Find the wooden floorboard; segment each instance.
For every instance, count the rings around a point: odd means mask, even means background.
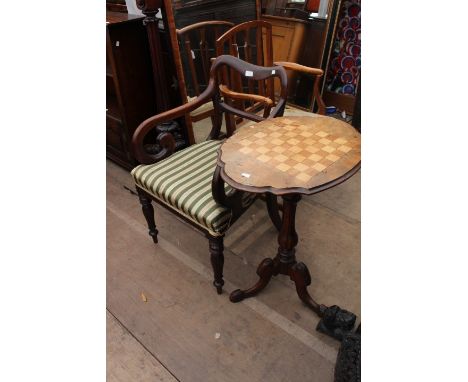
[[[156,358],[147,351],[118,321],[111,313],[107,312],[106,320],[107,338],[107,363],[106,367],[107,377],[107,382],[149,381],[156,382],[175,382],[178,380],[168,372],[165,367],[158,362]]]
[[[303,261],[308,265],[312,276],[311,295],[320,302],[330,305],[337,304],[360,315],[360,223],[352,222],[330,209],[320,205],[301,202],[297,215],[297,229],[299,236],[299,243],[296,254],[299,261]],[[259,199],[229,230],[225,239],[225,277],[240,287],[248,286],[257,280],[256,267],[264,257],[273,256],[277,249],[277,234],[268,217],[264,202]],[[258,297],[262,301],[278,311],[307,330],[314,329],[318,322],[317,316],[311,313],[296,297],[294,284],[285,276],[277,276]],[[159,232],[171,242],[206,266],[210,267],[207,239],[163,208],[155,204],[155,214]],[[121,210],[144,225],[145,221],[137,198],[122,187],[122,183],[132,185],[131,176],[118,168],[113,179],[109,179],[107,184],[108,200],[118,205]],[[315,331],[313,334],[334,347],[336,342]]]
[[[303,199],[306,203],[318,205],[328,208],[340,216],[352,223],[360,223],[361,217],[361,195],[360,191],[361,187],[361,171],[358,171],[354,176],[340,185],[314,195],[304,196]]]
[[[302,381],[307,380],[332,381],[333,363],[323,357],[245,305],[230,303],[225,294],[218,297],[209,281],[184,265],[146,239],[144,234],[136,232],[128,227],[124,221],[109,212],[108,221],[110,234],[108,238],[107,299],[108,308],[132,333],[147,348],[181,381],[285,381]],[[141,297],[142,291],[148,299],[145,303]]]
[[[319,205],[302,203],[296,214],[296,228],[300,242],[296,248],[296,257],[298,261],[302,261],[308,266],[312,279],[312,283],[309,289],[312,296],[325,305],[338,305],[360,315],[360,223],[353,223],[330,210]],[[264,206],[260,201],[248,212],[254,214],[250,221],[245,223],[245,227],[234,227],[226,239],[226,244],[229,250],[243,257],[249,264],[256,265],[264,258],[275,254],[278,248],[277,233],[271,225]],[[277,278],[293,291],[294,285],[287,276]],[[257,275],[251,273],[251,283]],[[238,272],[233,271],[234,281]]]
[[[295,293],[294,284],[286,277],[276,277],[261,294],[247,303],[233,304],[229,302],[227,293],[217,296],[211,284],[211,273],[207,240],[162,208],[155,206],[157,223],[163,243],[155,246],[147,234],[138,199],[123,187],[134,187],[129,173],[109,162],[107,178],[108,220],[107,278],[108,308],[153,356],[182,381],[332,381],[334,361],[339,343],[315,331],[318,318],[300,302]],[[296,256],[308,265],[312,275],[311,295],[326,304],[336,304],[360,314],[360,228],[356,185],[352,185],[339,192],[338,198],[342,200],[334,206],[331,199],[302,202],[298,214],[298,231],[300,240]],[[258,201],[229,231],[225,241],[225,271],[226,289],[247,286],[256,279],[256,266],[263,257],[273,256],[277,249],[276,232],[269,221],[263,201]],[[141,291],[148,297],[147,303],[141,300]]]

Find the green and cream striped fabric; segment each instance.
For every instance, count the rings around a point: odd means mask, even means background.
[[[217,150],[223,141],[212,140],[193,145],[188,148],[173,154],[168,158],[154,164],[137,166],[132,172],[135,183],[159,200],[179,212],[198,225],[206,229],[214,236],[222,235],[229,227],[232,215],[231,210],[220,205],[213,200],[211,184],[216,165]],[[245,202],[246,206],[252,203],[255,195],[251,195]],[[231,186],[225,185],[226,193],[232,192]]]

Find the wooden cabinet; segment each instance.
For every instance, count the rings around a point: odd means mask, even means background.
[[[304,39],[307,26],[307,22],[301,20],[277,16],[263,15],[261,19],[272,24],[273,50],[273,57],[274,61],[284,61],[297,62],[300,58],[302,49],[304,45]]]
[[[106,92],[106,153],[108,158],[129,169],[137,164],[131,153],[131,138],[137,126],[145,119],[156,113],[156,108],[150,52],[145,28],[142,23],[143,18],[122,13],[112,12],[107,12],[107,31]]]
[[[127,13],[127,9],[125,0],[106,0],[106,9],[107,11],[122,12]]]
[[[106,153],[108,158],[128,169],[132,169],[137,163],[132,154],[131,141],[134,132],[140,123],[152,116],[183,104],[177,85],[177,80],[170,37],[165,27],[167,23],[160,19],[150,18],[146,26],[143,21],[144,17],[117,12],[106,12],[107,24],[106,106]],[[185,123],[182,118],[177,120],[173,133],[176,141],[176,148],[180,149],[188,145]],[[156,138],[159,130],[167,127],[159,127],[149,134],[145,140],[148,149],[156,153],[161,149],[157,143]]]
[[[302,53],[305,43],[305,39],[308,28],[308,23],[302,20],[277,16],[267,15],[262,15],[261,19],[272,24],[273,62],[284,61],[296,63],[301,63]],[[299,73],[295,71],[287,71],[289,98],[291,98],[295,93],[296,79]],[[275,81],[275,92],[279,91],[279,83]]]

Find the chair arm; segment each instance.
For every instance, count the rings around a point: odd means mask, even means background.
[[[241,93],[230,90],[230,89],[225,85],[220,84],[219,87],[221,94],[226,97],[232,98],[238,100],[244,100],[258,102],[270,107],[273,106],[273,102],[270,98],[259,95],[245,93]]]
[[[154,155],[147,153],[143,145],[144,137],[153,129],[158,125],[164,122],[178,118],[198,108],[209,100],[211,97],[215,88],[214,81],[211,80],[204,92],[194,100],[175,108],[153,116],[147,119],[140,124],[135,131],[132,138],[132,147],[135,158],[142,164],[151,164],[159,161],[167,157],[174,152],[175,145],[175,141],[173,137],[169,132],[165,132],[158,135],[157,139],[163,148],[158,154]]]
[[[219,204],[223,206],[232,210],[233,215],[237,217],[241,214],[243,209],[242,204],[242,197],[244,193],[243,191],[235,190],[228,196],[226,195],[224,185],[224,181],[220,175],[221,167],[217,164],[212,180],[212,195],[214,200]]]
[[[272,99],[259,95],[252,94],[246,93],[241,93],[230,90],[226,85],[219,85],[220,93],[225,97],[230,98],[236,100],[241,100],[252,101],[255,105],[261,104],[264,106],[264,110],[263,117],[266,118],[269,116],[272,107],[273,107],[274,103]]]
[[[322,69],[309,67],[295,63],[289,62],[274,62],[274,65],[282,66],[288,70],[293,70],[301,72],[308,74],[318,76],[314,82],[313,93],[318,105],[318,114],[325,115],[325,109],[326,107],[320,94],[319,85],[320,79],[324,73]]]
[[[323,76],[324,73],[322,69],[309,67],[295,63],[289,62],[274,62],[274,65],[282,66],[286,69],[299,71],[313,75],[322,76]]]

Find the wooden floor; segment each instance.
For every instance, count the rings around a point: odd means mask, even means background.
[[[276,232],[268,218],[264,203],[258,200],[229,231],[225,241],[225,293],[217,295],[211,283],[212,276],[207,239],[160,207],[155,208],[160,243],[156,246],[149,237],[137,197],[127,190],[134,187],[129,173],[108,160],[107,172],[107,381],[182,381],[186,382],[295,381],[333,381],[333,370],[339,343],[315,331],[318,319],[296,296],[294,285],[285,275],[276,277],[259,296],[237,304],[230,304],[227,293],[238,287],[250,286],[256,279],[256,266],[265,257],[274,255],[277,249]],[[296,257],[308,265],[312,278],[310,293],[321,303],[328,305],[337,304],[360,315],[360,173],[347,182],[329,191],[303,198],[298,208],[297,225],[299,240]]]

